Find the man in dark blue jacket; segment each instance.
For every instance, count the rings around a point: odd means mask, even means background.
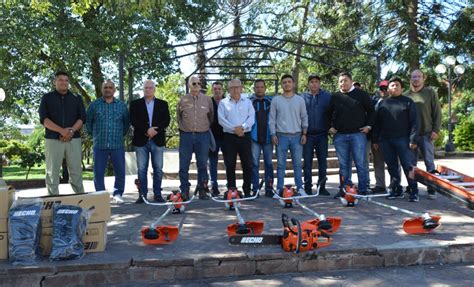
[[[308,85],[309,91],[301,95],[304,98],[308,115],[308,128],[307,141],[303,148],[304,166],[304,187],[307,194],[312,194],[312,172],[313,156],[315,151],[317,156],[319,173],[318,174],[318,185],[321,185],[320,192],[321,195],[330,195],[325,186],[327,170],[328,142],[328,133],[329,127],[328,110],[331,94],[327,91],[320,88],[320,77],[316,75],[310,75],[308,78]]]
[[[265,172],[264,178],[265,180],[265,196],[269,197],[273,196],[272,188],[273,184],[273,167],[272,162],[273,148],[269,126],[269,116],[271,101],[271,97],[265,95],[266,87],[264,80],[258,78],[254,83],[254,91],[255,93],[251,98],[255,112],[255,123],[252,128],[251,132],[252,146],[252,190],[254,194],[259,192],[259,162],[261,153],[263,152]]]

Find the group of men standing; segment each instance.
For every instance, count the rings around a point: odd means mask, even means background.
[[[372,148],[376,178],[375,192],[385,192],[384,160],[391,176],[389,199],[404,197],[400,182],[399,161],[406,175],[417,162],[416,148],[420,148],[428,171],[434,172],[434,142],[440,131],[440,109],[438,97],[431,88],[424,86],[424,74],[416,69],[411,75],[409,91],[403,96],[403,84],[401,78],[393,78],[380,84],[380,95],[372,98],[364,91],[354,87],[351,74],[346,72],[338,75],[339,92],[331,93],[321,88],[321,79],[316,75],[308,76],[308,92],[298,95],[294,91],[294,80],[290,74],[281,77],[282,95],[273,97],[267,96],[265,81],[259,79],[254,82],[254,94],[250,97],[242,96],[242,82],[235,78],[228,83],[229,96],[224,98],[224,85],[218,81],[212,84],[212,97],[204,96],[199,77],[191,76],[188,81],[189,93],[181,97],[176,108],[176,116],[179,129],[179,167],[180,189],[185,200],[190,197],[189,166],[194,152],[198,173],[196,192],[201,199],[207,199],[209,190],[216,197],[219,193],[217,178],[218,152],[223,152],[227,181],[227,189],[236,188],[236,162],[239,155],[243,174],[242,196],[248,197],[256,194],[265,184],[265,196],[273,196],[274,173],[272,159],[274,145],[277,153],[277,191],[283,190],[288,151],[290,151],[296,189],[301,195],[313,193],[312,169],[314,153],[318,160],[318,187],[321,195],[330,195],[325,187],[327,171],[328,137],[332,134],[340,167],[341,185],[351,184],[352,162],[356,165],[360,194],[366,194],[369,190],[368,150]],[[132,124],[140,195],[136,202],[141,203],[148,193],[147,175],[150,157],[153,169],[153,192],[155,201],[164,202],[161,191],[166,130],[171,120],[167,102],[155,97],[155,83],[150,80],[144,81],[143,98],[131,102],[129,111],[123,102],[114,98],[115,86],[109,79],[102,84],[102,96],[91,103],[86,113],[81,98],[69,92],[69,76],[62,71],[55,74],[55,91],[44,95],[39,110],[41,123],[46,127],[46,182],[49,194],[58,194],[59,172],[63,158],[66,157],[72,188],[77,193],[83,192],[80,129],[84,123],[87,131],[93,138],[94,180],[95,190],[104,190],[104,175],[108,160],[112,160],[115,176],[113,202],[122,203],[125,183],[125,162],[124,137]],[[415,182],[408,178],[410,201],[418,201],[418,190]],[[262,153],[264,161],[264,176],[260,180],[259,167]],[[210,185],[208,173],[209,161]]]

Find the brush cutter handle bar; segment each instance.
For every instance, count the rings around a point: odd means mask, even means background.
[[[319,219],[321,219],[321,216],[316,212],[305,206],[304,204],[300,203],[299,199],[297,199],[299,198],[295,199],[296,204],[297,204],[302,207],[305,211],[312,215],[313,215]]]
[[[390,195],[391,194],[388,193],[384,194],[379,194],[365,195],[355,194],[351,194],[349,195],[359,199],[363,199],[370,200],[371,198],[382,197],[386,197]]]
[[[393,206],[383,203],[371,200],[368,200],[368,202],[374,203],[374,204],[388,208],[389,208],[393,210],[403,212],[410,215],[415,216],[420,216],[423,214],[418,213],[408,210]]]
[[[154,222],[150,225],[150,229],[154,229],[163,219],[164,218],[171,212],[172,212],[173,208],[172,206],[168,206],[167,210]]]
[[[177,204],[184,205],[186,205],[190,203],[194,200],[195,196],[194,194],[188,201],[178,202],[163,202],[165,203],[149,202],[140,192],[140,195],[143,200],[147,205],[158,206],[173,206]]]
[[[319,194],[306,195],[302,196],[298,196],[286,197],[284,198],[279,195],[274,189],[273,192],[276,196],[277,198],[275,199],[284,200],[288,200],[308,198],[313,198],[318,196]]]
[[[243,201],[248,201],[256,199],[258,196],[258,191],[254,196],[250,197],[227,200],[229,199],[218,199],[218,198],[213,196],[212,194],[208,193],[208,195],[213,201],[223,203],[233,203]]]

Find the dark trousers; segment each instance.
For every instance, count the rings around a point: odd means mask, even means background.
[[[252,163],[251,142],[250,133],[245,133],[245,137],[239,137],[236,135],[228,133],[224,133],[224,160],[226,168],[227,186],[229,188],[236,187],[236,172],[235,174],[236,164],[237,155],[238,153],[241,162],[243,173],[243,184],[242,188],[245,194],[250,193],[250,189],[252,176]]]

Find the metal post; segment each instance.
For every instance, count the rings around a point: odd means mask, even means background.
[[[119,56],[119,98],[123,103],[124,101],[124,55],[121,53]]]
[[[453,137],[452,132],[453,132],[452,121],[451,96],[452,97],[451,93],[452,83],[451,72],[451,68],[448,64],[448,142],[446,143],[445,150],[447,152],[452,152],[456,149],[455,148],[453,141]]]

